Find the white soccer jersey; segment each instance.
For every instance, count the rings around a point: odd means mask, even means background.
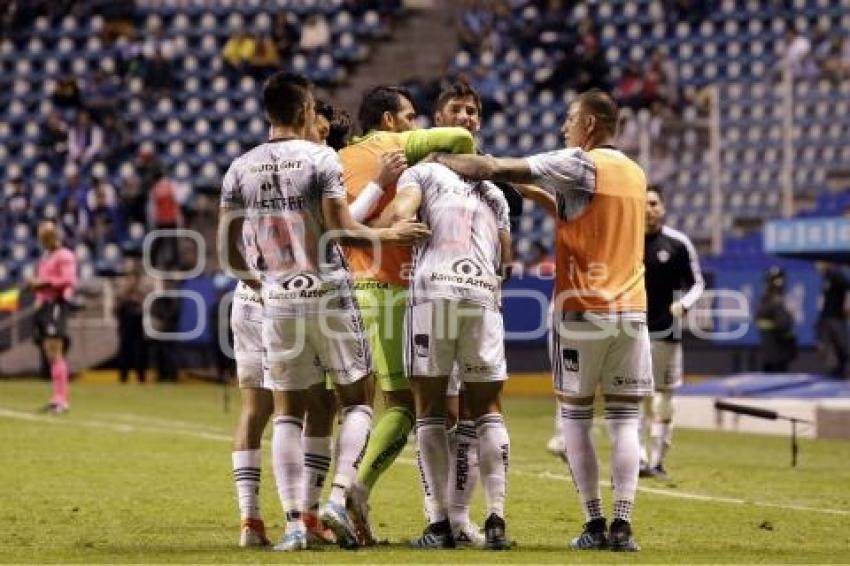
[[[328,147],[303,140],[292,139],[268,142],[254,148],[234,161],[224,177],[220,206],[244,211],[243,242],[249,267],[257,272],[262,280],[266,316],[289,317],[347,306],[350,301],[350,276],[340,246],[326,236],[322,213],[322,198],[345,198],[345,191],[341,180],[342,167],[334,151]]]
[[[418,212],[419,219],[431,229],[431,237],[414,251],[414,267],[409,295],[414,304],[435,298],[469,301],[491,309],[499,309],[501,246],[498,231],[510,231],[509,209],[503,193],[490,182],[466,182],[445,166],[434,163],[423,163],[405,170],[397,184],[399,191],[421,190],[421,202]]]

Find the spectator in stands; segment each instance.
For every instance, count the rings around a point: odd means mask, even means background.
[[[817,344],[817,350],[825,366],[826,373],[837,378],[846,378],[847,363],[850,356],[847,323],[847,313],[845,305],[847,294],[850,289],[850,281],[839,267],[828,263],[819,262],[815,265],[822,275],[822,306],[816,326]]]
[[[245,72],[247,63],[254,51],[254,38],[244,30],[240,30],[233,34],[224,45],[221,55],[224,62],[226,72],[232,77],[239,77]]]
[[[161,178],[164,174],[164,168],[158,157],[156,156],[153,143],[145,142],[140,147],[135,163],[135,168],[140,180],[141,189],[144,194],[148,193],[155,182]]]
[[[89,232],[90,225],[91,225],[87,209],[82,205],[82,200],[73,194],[69,194],[60,200],[58,224],[61,232],[66,238],[74,243],[86,238]]]
[[[118,113],[112,112],[107,114],[103,118],[104,144],[105,148],[103,158],[107,165],[112,169],[116,168],[122,163],[128,160],[133,150],[133,139],[132,134],[127,125]]]
[[[106,73],[105,71],[99,69],[94,72],[90,81],[86,86],[85,93],[85,98],[86,106],[93,115],[99,118],[103,117],[109,113],[113,113],[117,108],[117,104],[120,93],[119,85],[115,77]]]
[[[174,183],[168,176],[163,175],[152,187],[149,196],[148,210],[149,220],[148,224],[154,230],[169,230],[183,227],[183,218]],[[151,248],[152,261],[155,266],[161,269],[169,269],[176,265],[179,259],[178,248],[178,239],[172,236],[156,238]]]
[[[250,73],[256,80],[263,81],[269,75],[280,68],[281,63],[278,51],[271,37],[266,35],[256,34],[254,38],[254,49],[247,61],[247,65]]]
[[[135,223],[147,224],[147,197],[146,193],[142,191],[140,178],[134,173],[122,177],[122,183],[119,193],[119,206],[120,214],[128,225]]]
[[[465,0],[464,7],[459,14],[457,27],[458,31],[460,44],[462,48],[475,52],[479,51],[484,40],[488,36],[493,25],[493,13],[483,1],[479,0]]]
[[[331,36],[331,32],[330,27],[324,15],[318,13],[314,13],[309,16],[304,23],[301,32],[301,37],[300,48],[306,51],[314,51],[324,49],[330,44]]]
[[[64,174],[64,178],[61,184],[58,196],[58,199],[61,203],[65,198],[70,198],[76,200],[81,208],[85,207],[85,203],[88,187],[83,181],[78,167],[72,163],[65,165]]]
[[[288,12],[279,12],[276,17],[272,33],[272,37],[279,55],[280,59],[287,59],[299,45],[301,37],[300,26],[296,17],[292,14]]]
[[[169,96],[174,85],[174,78],[172,64],[164,55],[161,50],[157,50],[152,57],[145,65],[143,79],[146,90],[146,95],[152,99],[165,97]]]
[[[761,350],[761,368],[763,372],[776,373],[786,372],[797,354],[797,341],[794,332],[794,318],[785,303],[785,275],[783,270],[777,267],[770,267],[765,276],[765,286],[758,309],[756,322],[760,332]]]
[[[613,93],[618,102],[622,106],[627,107],[637,110],[645,106],[647,101],[644,96],[644,74],[641,70],[638,61],[631,61],[624,70],[620,79]]]
[[[116,296],[115,314],[118,321],[119,337],[119,351],[118,355],[119,377],[121,383],[127,383],[130,369],[135,369],[139,383],[143,383],[148,365],[148,345],[143,326],[143,304],[146,296],[154,290],[153,281],[145,274],[142,262],[137,258],[131,258],[127,260],[126,276],[119,286]]]
[[[16,221],[25,220],[29,212],[29,196],[22,176],[16,175],[9,179],[7,188],[4,195],[5,205],[5,212]]]
[[[61,110],[75,109],[82,107],[82,95],[78,84],[76,78],[70,75],[65,75],[58,80],[51,98],[54,105]]]
[[[826,78],[837,82],[843,78],[850,77],[850,39],[837,37],[830,38],[820,53],[816,53],[819,73]]]
[[[94,201],[88,208],[89,221],[91,226],[87,236],[90,247],[95,250],[102,250],[105,245],[111,243],[116,243],[120,242],[121,222],[117,207],[109,202],[109,198],[103,182],[97,182],[92,190]]]
[[[679,97],[678,76],[676,66],[669,58],[665,49],[660,46],[653,51],[645,71],[648,83],[650,83],[653,92],[647,92],[646,95],[651,100],[659,99],[670,105],[675,106],[678,102]]]
[[[801,75],[804,71],[804,67],[812,49],[811,41],[803,34],[798,30],[795,24],[791,23],[787,26],[785,37],[785,47],[783,57],[781,62],[783,69],[790,69],[795,76]]]
[[[104,136],[102,128],[93,122],[90,114],[86,109],[82,109],[77,112],[74,125],[69,134],[69,141],[68,162],[76,165],[82,169],[88,168],[95,159],[101,156],[103,149]]]
[[[47,160],[54,168],[66,162],[68,150],[68,128],[58,111],[53,110],[48,114],[46,120],[42,123],[39,136],[39,145],[42,149]]]

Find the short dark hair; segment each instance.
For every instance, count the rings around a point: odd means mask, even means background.
[[[664,202],[664,195],[663,186],[656,184],[650,184],[647,188],[647,192],[655,192],[658,196],[660,201]]]
[[[333,118],[334,108],[332,104],[323,99],[316,99],[315,104],[315,108],[316,114],[324,117],[330,123]]]
[[[450,100],[458,98],[472,97],[475,103],[477,109],[480,115],[482,108],[482,104],[480,96],[472,86],[464,78],[460,78],[441,91],[436,100],[434,108],[434,113],[440,112]]]
[[[413,97],[407,88],[396,86],[381,85],[373,88],[364,95],[358,111],[358,119],[363,134],[379,127],[384,112],[398,113],[401,109],[400,97],[407,98],[413,106]]]
[[[593,115],[609,135],[616,135],[619,112],[617,104],[611,95],[599,89],[591,89],[579,95],[577,99],[582,109]]]
[[[264,109],[270,121],[274,124],[290,125],[294,123],[299,111],[307,100],[313,84],[303,75],[290,73],[281,71],[274,74],[265,81],[262,92]]]
[[[332,117],[329,121],[330,126],[328,136],[326,141],[327,145],[338,151],[347,145],[351,136],[353,127],[353,121],[351,116],[348,111],[340,107],[334,107]]]

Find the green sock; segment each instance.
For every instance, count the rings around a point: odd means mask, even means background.
[[[372,430],[366,452],[358,470],[357,479],[364,484],[371,490],[378,479],[392,464],[404,448],[409,434],[414,424],[414,417],[407,409],[399,407],[392,407],[385,411]]]

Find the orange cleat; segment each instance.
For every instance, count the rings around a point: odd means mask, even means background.
[[[264,523],[262,519],[246,518],[241,520],[239,546],[243,548],[250,547],[257,547],[268,546],[271,544],[266,535]]]
[[[308,512],[303,514],[303,520],[307,530],[308,542],[317,545],[336,545],[336,538],[334,534],[318,517],[315,513]]]

